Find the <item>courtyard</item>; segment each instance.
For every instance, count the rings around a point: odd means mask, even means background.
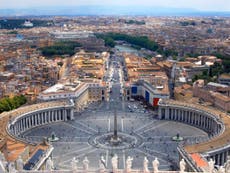
[[[116,109],[117,119],[117,125],[118,137],[121,137],[123,141],[122,145],[114,146],[103,140],[103,136],[113,134],[114,126],[114,105],[108,102],[99,102],[97,103],[93,103],[86,109],[82,112],[75,115],[75,120],[71,121],[56,123],[38,127],[24,133],[23,137],[26,141],[41,143],[45,138],[49,137],[54,133],[60,140],[52,143],[54,150],[52,155],[56,169],[68,169],[71,163],[72,158],[75,157],[79,160],[79,166],[82,167],[82,160],[87,156],[91,168],[98,168],[98,163],[101,156],[104,156],[106,162],[105,164],[107,168],[111,169],[111,158],[117,153],[119,160],[119,168],[125,168],[125,163],[128,156],[133,157],[133,168],[141,168],[143,165],[143,161],[144,157],[147,157],[149,161],[149,169],[153,168],[151,162],[156,156],[160,162],[159,166],[160,170],[172,170],[177,169],[175,166],[179,159],[177,151],[178,142],[172,140],[172,137],[178,135],[178,134],[185,139],[180,144],[185,144],[190,143],[202,138],[207,138],[208,134],[201,130],[185,124],[171,121],[164,121],[154,118],[153,113],[154,112],[148,111],[143,112],[139,111],[141,105],[137,102],[118,102],[116,106],[122,109]],[[128,111],[127,107],[135,107],[133,112]]]

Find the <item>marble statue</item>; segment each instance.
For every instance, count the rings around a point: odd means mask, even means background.
[[[104,173],[106,169],[106,162],[104,158],[104,156],[101,156],[100,160],[99,161],[99,169],[100,173]]]
[[[83,161],[83,168],[84,170],[88,170],[89,168],[89,161],[87,157],[85,157]]]
[[[227,159],[226,163],[224,164],[224,168],[226,172],[224,173],[230,173],[230,156],[228,156]]]
[[[127,173],[131,172],[132,164],[133,158],[129,156],[128,157],[126,161],[126,169]]]
[[[53,162],[51,159],[51,157],[49,157],[46,162],[46,170],[53,170],[54,167]]]
[[[73,171],[77,171],[78,169],[78,164],[77,166],[78,162],[78,161],[74,156],[71,162],[71,166]]]
[[[180,168],[180,173],[184,173],[186,166],[186,164],[183,158],[182,158],[179,164]]]
[[[23,171],[23,167],[24,163],[20,155],[19,157],[16,161],[16,166],[17,170],[21,171],[22,169]]]
[[[116,171],[118,168],[118,156],[115,154],[112,158],[112,160],[111,158],[113,172],[117,172]]]
[[[2,161],[0,161],[0,172],[5,172],[6,170],[4,165]]]
[[[16,171],[14,163],[10,162],[12,163],[9,163],[9,173],[16,173],[18,171]]]
[[[154,173],[158,173],[159,172],[158,168],[159,166],[159,162],[157,158],[154,158],[156,159],[152,162],[153,168]]]
[[[144,157],[143,166],[143,172],[145,173],[149,173],[148,164],[149,161],[148,161],[147,157]]]
[[[222,166],[220,166],[218,170],[218,173],[226,173],[225,170],[226,169]]]
[[[209,172],[212,173],[213,173],[214,169],[215,162],[211,159],[210,159],[208,163],[209,168]]]
[[[4,172],[5,169],[6,171],[7,162],[2,152],[0,150],[0,172]]]
[[[0,153],[0,172],[4,172],[6,171],[5,167],[6,168],[5,158],[1,152]]]

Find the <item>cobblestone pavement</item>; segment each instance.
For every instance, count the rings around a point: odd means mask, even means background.
[[[171,164],[178,161],[177,147],[178,143],[171,140],[171,138],[179,133],[185,140],[194,141],[198,138],[207,137],[206,133],[198,129],[188,125],[176,122],[165,121],[154,119],[151,113],[128,112],[120,110],[117,111],[118,123],[118,134],[126,134],[130,136],[134,136],[135,140],[138,135],[138,145],[127,144],[129,147],[122,149],[116,147],[104,148],[96,145],[92,145],[89,140],[95,137],[99,137],[104,134],[113,133],[113,119],[114,112],[110,110],[106,110],[106,103],[97,103],[99,104],[90,105],[88,109],[84,111],[80,114],[76,115],[74,121],[62,122],[35,128],[23,134],[25,139],[31,141],[41,142],[44,137],[49,137],[54,132],[60,140],[52,143],[54,147],[53,157],[56,168],[67,168],[70,164],[71,159],[75,157],[79,159],[79,165],[82,166],[82,161],[86,155],[90,162],[90,167],[98,167],[98,160],[102,154],[105,156],[107,168],[111,168],[111,157],[115,154],[117,154],[119,158],[119,168],[124,168],[125,162],[128,156],[132,156],[134,158],[133,165],[134,168],[142,167],[144,157],[146,156],[151,162],[156,156],[160,161],[160,170],[172,170]],[[153,167],[152,166],[149,161],[149,168]],[[93,108],[97,106],[97,110]],[[136,103],[128,103],[131,104],[138,104]],[[105,110],[102,111],[103,106]]]

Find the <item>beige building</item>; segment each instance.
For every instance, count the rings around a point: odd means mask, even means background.
[[[203,101],[212,103],[212,104],[218,108],[222,109],[226,111],[230,111],[230,97],[219,92],[217,92],[219,91],[216,89],[221,86],[220,84],[216,84],[217,88],[212,82],[212,84],[213,85],[209,84],[205,86],[203,80],[199,80],[195,82],[194,81],[193,88],[193,96],[198,97],[203,100]],[[211,90],[214,88],[215,88],[215,90]]]
[[[220,75],[218,81],[219,79],[219,83],[227,85],[230,85],[230,74],[222,74]]]
[[[44,91],[39,94],[38,99],[44,101],[68,99],[73,101],[75,104],[75,109],[78,111],[84,109],[87,105],[87,104],[91,102],[98,101],[107,100],[107,94],[106,90],[107,90],[105,83],[104,84],[101,80],[91,79],[82,79],[82,81],[72,81],[64,82],[56,84],[53,86]]]
[[[140,97],[144,98],[144,99],[148,104],[153,106],[157,106],[158,104],[159,99],[168,98],[170,97],[170,94],[168,84],[168,79],[167,75],[163,72],[152,72],[151,75],[147,76],[144,76],[140,78],[136,81],[131,83],[126,83],[125,88],[124,95],[126,100],[130,100],[130,98]]]
[[[185,85],[179,86],[174,88],[174,96],[175,100],[183,101],[187,101],[191,99],[193,97],[192,86],[187,84],[183,84]]]
[[[108,59],[109,57],[109,53],[105,52],[101,53],[102,54],[91,53],[87,53],[83,51],[80,51],[72,57],[72,64],[78,72],[79,77],[82,78],[86,77],[91,78],[101,79],[104,77],[107,66]]]
[[[132,98],[141,97],[150,105],[157,106],[158,102],[160,98],[169,98],[170,94],[168,84],[168,78],[165,72],[161,71],[161,66],[156,64],[153,64],[145,58],[141,57],[131,54],[123,54],[125,62],[126,74],[129,81],[125,84],[124,91],[124,95],[126,100],[130,100]]]

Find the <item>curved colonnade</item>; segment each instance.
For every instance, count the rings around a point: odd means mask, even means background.
[[[46,102],[23,107],[13,111],[7,113],[9,118],[8,125],[6,126],[6,130],[10,136],[19,140],[21,140],[19,137],[22,133],[32,128],[43,125],[55,122],[65,121],[74,119],[74,113],[73,108],[75,106],[71,103],[66,102],[62,101],[57,101],[55,102]]]
[[[230,142],[228,138],[230,137],[230,119],[226,113],[216,110],[199,105],[180,102],[172,100],[159,100],[158,118],[160,119],[176,121],[188,124],[195,127],[199,128],[208,133],[209,137],[208,141],[197,143],[198,144],[189,145],[178,147],[179,152],[181,156],[187,161],[190,166],[190,170],[197,171],[201,170],[199,167],[199,163],[190,156],[194,154],[198,154],[207,164],[207,160],[212,159],[214,160],[216,165],[223,165],[227,160],[227,156],[230,155]]]
[[[183,157],[190,166],[189,170],[194,171],[201,170],[195,160],[191,156],[192,154],[197,153],[207,162],[211,157],[215,162],[215,164],[219,165],[223,165],[226,161],[227,157],[230,153],[230,140],[228,139],[230,136],[230,119],[227,114],[219,111],[198,105],[190,104],[169,100],[159,100],[158,118],[161,119],[176,121],[188,124],[194,126],[203,130],[207,132],[210,137],[208,141],[192,145],[185,146],[179,147],[179,151],[182,158]],[[8,118],[7,124],[5,124],[5,128],[9,135],[14,138],[21,140],[18,136],[25,131],[38,126],[47,124],[55,122],[71,120],[74,118],[73,110],[74,106],[72,103],[63,102],[59,101],[60,102],[46,102],[38,104],[23,107],[13,111],[1,114],[1,118]]]

